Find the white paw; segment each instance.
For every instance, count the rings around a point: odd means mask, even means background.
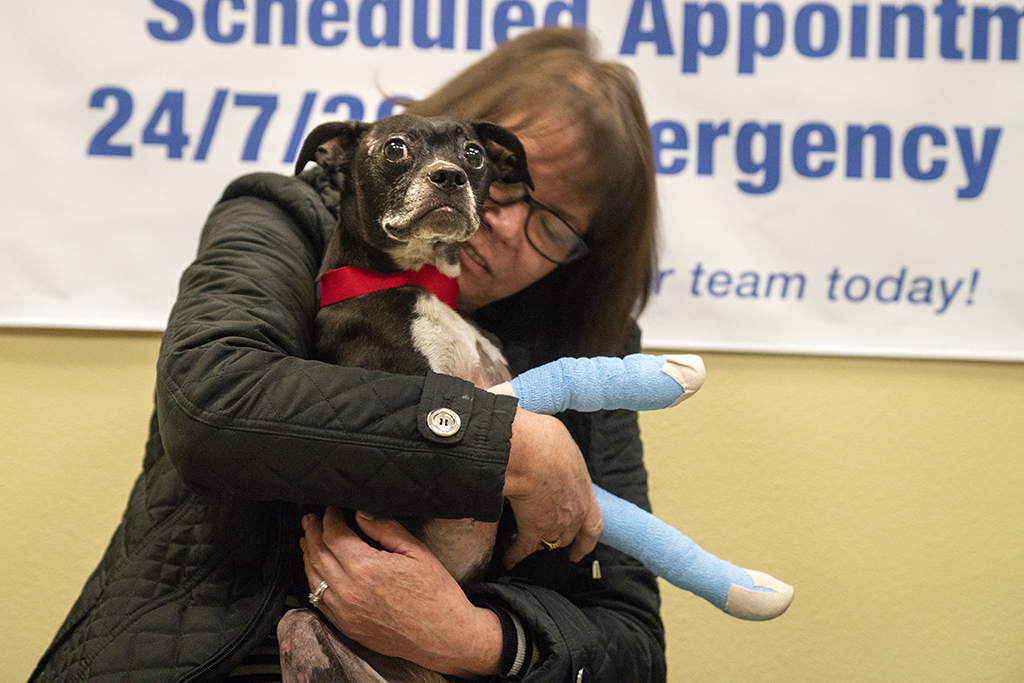
[[[794,595],[793,587],[767,574],[758,571],[743,569],[752,579],[755,587],[767,588],[771,591],[760,591],[748,589],[734,584],[730,585],[725,612],[740,619],[759,621],[772,619],[784,613],[791,603]]]
[[[702,387],[706,376],[705,366],[700,356],[689,354],[667,356],[661,370],[675,380],[684,390],[681,396],[667,407],[675,406],[695,393]]]

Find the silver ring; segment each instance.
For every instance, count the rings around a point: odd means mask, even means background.
[[[322,581],[313,592],[309,593],[308,598],[309,602],[313,607],[317,607],[324,593],[329,587],[327,581]]]

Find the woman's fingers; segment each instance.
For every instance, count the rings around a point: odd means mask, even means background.
[[[319,516],[308,514],[303,517],[301,521],[305,535],[300,541],[300,546],[303,552],[303,561],[311,591],[315,589],[323,579],[321,575],[313,565],[313,558],[319,554],[322,543],[321,538],[322,528]]]
[[[580,527],[570,547],[569,557],[571,561],[578,562],[593,551],[603,530],[603,515],[595,496],[588,508]]]
[[[378,543],[386,550],[393,553],[408,554],[412,552],[426,551],[426,547],[403,526],[399,522],[389,519],[380,519],[360,510],[356,515],[356,520],[363,532],[369,537]]]

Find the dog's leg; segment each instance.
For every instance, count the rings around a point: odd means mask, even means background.
[[[607,409],[654,410],[672,407],[696,393],[702,387],[705,377],[704,363],[699,356],[691,355],[658,356],[646,354],[632,354],[625,357],[563,358],[527,371],[506,383],[490,388],[491,392],[513,395],[520,399],[520,406],[532,412],[550,415],[569,409],[585,412]]]
[[[447,683],[445,679],[439,674],[407,661],[379,654],[341,636],[329,626],[317,611],[306,608],[289,610],[277,625],[283,683]]]
[[[683,533],[642,509],[594,485],[594,491],[606,522],[599,541],[639,559],[652,572],[676,586],[703,598],[728,614],[741,619],[759,621],[773,619],[786,611],[793,599],[794,588],[765,573],[739,567],[710,553]]]
[[[295,609],[287,612],[278,624],[278,637],[281,656],[282,677],[283,683],[388,683],[369,664],[344,644],[330,628],[325,625],[318,613],[310,609]]]

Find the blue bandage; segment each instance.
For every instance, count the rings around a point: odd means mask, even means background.
[[[746,571],[708,552],[687,536],[641,508],[594,485],[594,490],[604,518],[604,528],[599,541],[636,558],[655,574],[672,584],[707,600],[720,609],[725,609],[731,584],[735,584],[748,589],[755,589],[752,578]]]
[[[569,409],[586,412],[604,409],[658,410],[669,406],[683,394],[684,388],[674,379],[662,371],[666,357],[646,354],[633,354],[626,357],[564,358],[527,371],[510,381],[511,385],[523,408],[532,412],[551,415]]]

